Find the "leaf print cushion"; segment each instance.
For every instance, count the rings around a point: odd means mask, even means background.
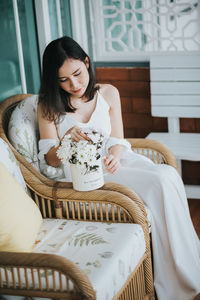
[[[112,224],[96,222],[66,220],[44,219],[34,247],[34,252],[50,253],[60,255],[65,257],[80,267],[86,274],[97,293],[97,300],[101,300],[112,299],[117,293],[138,264],[145,252],[145,243],[143,231],[140,225],[134,224],[122,224],[116,223]],[[49,275],[49,282],[52,282],[52,275]]]
[[[145,253],[145,243],[143,231],[140,225],[134,224],[123,224],[115,223],[110,226],[108,223],[52,219],[43,219],[43,223],[37,236],[34,247],[33,252],[46,253],[61,255],[74,263],[80,267],[88,277],[96,292],[97,300],[110,300],[116,295],[129,276],[135,269]],[[52,272],[48,272],[48,277],[49,287],[53,288],[55,285]],[[70,280],[67,287],[66,282],[63,277],[63,289],[69,288],[73,289],[73,284]],[[44,273],[40,272],[40,278],[42,286],[45,281]],[[59,274],[55,273],[56,278],[55,282],[59,287]],[[21,279],[24,287],[27,280],[24,274]],[[32,275],[30,270],[27,270],[27,275],[31,281]],[[8,269],[8,277],[12,279],[12,272]],[[116,230],[108,231],[107,229],[111,227]],[[3,275],[3,281],[6,280],[4,273]],[[99,241],[94,243],[91,241]]]
[[[17,151],[29,162],[39,171],[39,167],[37,155],[38,151],[37,146],[38,137],[39,133],[38,132],[37,111],[38,95],[34,95],[27,98],[19,103],[14,110],[11,116],[9,123],[8,132],[8,136],[10,141]]]
[[[23,177],[17,161],[12,151],[6,142],[1,138],[0,139],[0,161],[6,166],[8,170],[11,174],[19,183],[24,189],[26,192],[27,190],[27,188]]]

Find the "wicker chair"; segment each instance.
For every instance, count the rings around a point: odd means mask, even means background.
[[[149,299],[154,299],[154,294],[151,258],[150,241],[146,211],[143,202],[137,194],[125,186],[113,183],[107,183],[100,189],[89,192],[78,192],[72,189],[72,183],[56,182],[47,178],[41,174],[20,154],[15,149],[8,140],[8,124],[12,112],[18,103],[31,95],[23,94],[10,97],[1,103],[0,110],[0,136],[9,146],[12,150],[19,164],[22,173],[33,199],[39,207],[42,214],[43,218],[53,218],[86,221],[122,223],[136,223],[141,225],[144,232],[146,247],[146,251],[144,256],[140,263],[124,284],[122,288],[113,299],[144,299],[145,295]],[[22,268],[26,271],[35,269],[49,271],[57,271],[68,279],[73,282],[75,287],[73,291],[63,290],[62,285],[58,288],[49,289],[48,279],[45,285],[36,288],[35,282],[26,281],[26,286],[16,285],[18,278],[13,278],[14,285],[9,282],[9,278],[4,285],[0,277],[0,294],[20,295],[46,297],[73,299],[96,299],[94,290],[86,275],[74,264],[61,257],[55,255],[36,253],[17,253],[1,252],[0,259],[0,264],[1,268],[5,268],[5,274],[7,268]],[[149,156],[156,163],[165,163],[177,168],[176,160],[173,154],[163,145],[157,142],[143,139],[129,139],[135,152]]]

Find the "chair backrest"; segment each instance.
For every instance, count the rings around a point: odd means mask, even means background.
[[[183,55],[175,56],[168,56],[164,55],[162,56],[153,56],[150,60],[151,102],[152,116],[166,117],[171,118],[178,118],[182,117],[187,118],[200,118],[200,56]]]
[[[37,117],[37,110],[38,98],[37,94],[27,98],[23,100],[16,106],[11,115],[8,127],[8,134],[9,140],[16,150],[29,162],[39,171],[39,166],[37,154],[38,154],[38,139],[39,135]]]
[[[11,174],[26,191],[27,191],[27,187],[21,172],[17,161],[12,151],[6,142],[1,138],[0,139],[0,160],[6,167]]]

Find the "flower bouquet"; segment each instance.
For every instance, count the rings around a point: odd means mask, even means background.
[[[69,163],[72,177],[73,188],[80,191],[87,191],[99,188],[104,184],[101,155],[101,151],[103,144],[104,136],[100,133],[94,130],[90,130],[85,132],[90,139],[89,141],[83,140],[76,142],[72,141],[71,135],[69,134],[64,137],[61,143],[61,145],[57,151],[58,156],[61,160],[64,166],[67,167]]]

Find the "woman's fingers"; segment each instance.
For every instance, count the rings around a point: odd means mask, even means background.
[[[73,141],[77,142],[81,140],[91,140],[88,137],[79,127],[75,126],[73,127],[67,132],[70,133],[71,137]]]
[[[120,167],[120,163],[117,161],[109,168],[111,169],[109,169],[111,174],[113,174],[117,172]]]
[[[91,139],[86,135],[88,134],[85,134],[81,129],[79,132],[79,136],[82,138],[80,139],[89,140]]]
[[[114,156],[112,155],[107,156],[109,157],[105,157],[104,162],[105,166],[108,167],[114,158]]]
[[[107,171],[112,174],[116,173],[117,171],[120,167],[120,161],[113,156],[114,155],[110,155],[104,159],[104,164],[106,168]]]

